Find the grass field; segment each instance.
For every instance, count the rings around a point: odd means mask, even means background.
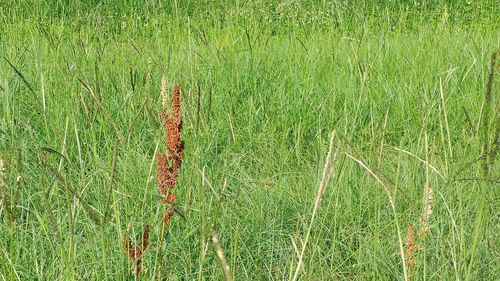
[[[500,151],[500,53],[490,70],[492,56],[500,47],[500,6],[497,1],[207,1],[81,1],[26,1],[2,0],[0,4],[0,164],[0,280],[224,280],[223,267],[214,249],[220,245],[234,280],[452,280],[498,280],[500,273]],[[160,78],[167,76],[169,88],[180,84],[185,152],[177,186],[173,190],[177,197],[176,207],[186,216],[175,215],[161,238],[161,220],[165,211],[157,188],[155,155],[165,150]],[[123,245],[128,236],[137,244],[146,224],[151,225],[150,245],[142,256],[142,271],[137,275]],[[331,164],[331,178],[317,196],[325,164]],[[328,162],[329,136],[333,130],[332,157]],[[220,244],[212,244],[211,231],[218,233]],[[407,237],[414,226],[413,239]]]

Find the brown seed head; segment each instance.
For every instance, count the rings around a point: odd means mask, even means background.
[[[163,218],[163,222],[166,223],[171,219],[175,212],[173,210],[172,205],[176,202],[176,197],[170,190],[177,184],[177,180],[184,153],[184,145],[181,140],[182,120],[180,95],[181,93],[179,85],[175,85],[172,95],[172,99],[170,113],[162,112],[161,115],[165,128],[165,140],[167,151],[165,154],[159,154],[156,156],[157,164],[157,171],[158,187],[162,197],[161,202],[169,205]]]
[[[414,266],[415,261],[414,260],[414,252],[416,248],[415,241],[415,231],[414,226],[413,224],[409,224],[408,229],[408,234],[406,244],[406,248],[405,255],[407,262],[409,270],[410,269]]]

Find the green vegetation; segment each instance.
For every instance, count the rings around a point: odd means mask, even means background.
[[[493,280],[500,275],[499,249],[500,185],[499,133],[500,123],[500,61],[495,65],[491,95],[486,94],[491,55],[500,47],[500,8],[497,1],[149,1],[52,1],[0,0],[0,157],[4,166],[0,171],[0,280],[134,280],[134,262],[129,260],[123,245],[127,236],[138,242],[145,224],[151,224],[150,246],[144,254],[139,279],[148,280],[158,276],[157,267],[168,280],[222,280],[223,273],[209,235],[215,229],[235,280],[289,280],[294,274],[300,251],[307,232],[331,134],[335,129],[333,173],[312,226],[299,276],[303,280],[401,280],[405,278],[416,280]],[[167,75],[170,89],[176,82],[181,86],[186,150],[176,191],[177,207],[185,216],[171,219],[162,249],[157,248],[164,211],[156,185],[155,153],[164,150],[164,131],[161,118],[161,76]],[[414,265],[401,257],[400,241],[405,249],[409,224],[415,225]],[[428,215],[429,231],[421,231],[425,186],[433,190],[432,213]]]

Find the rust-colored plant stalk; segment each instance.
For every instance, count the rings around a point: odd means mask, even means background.
[[[184,152],[184,145],[181,140],[182,118],[180,108],[180,88],[177,84],[174,88],[171,106],[170,113],[162,112],[161,117],[165,126],[165,130],[166,136],[165,140],[167,151],[165,154],[160,153],[156,156],[157,170],[157,186],[161,195],[161,203],[166,205],[162,221],[162,228],[159,242],[160,248],[164,237],[165,229],[165,225],[169,222],[176,212],[174,208],[174,204],[176,200],[176,196],[171,191],[176,184]],[[135,273],[136,277],[140,274],[142,267],[142,256],[148,247],[149,241],[150,226],[146,224],[141,242],[138,246],[133,246],[131,240],[127,238],[125,241],[125,247],[129,258],[135,261]],[[167,91],[166,78],[162,78],[162,89],[161,93],[163,106],[165,107],[168,100]]]
[[[146,225],[142,236],[141,243],[137,246],[134,247],[131,240],[127,238],[125,243],[125,247],[127,251],[128,255],[130,259],[135,261],[135,275],[138,276],[141,271],[142,267],[142,256],[148,247],[149,242],[150,226]]]
[[[177,197],[172,193],[172,189],[176,186],[184,153],[184,144],[181,140],[182,121],[180,97],[181,93],[179,85],[175,85],[173,90],[170,113],[162,112],[161,117],[164,123],[166,136],[165,141],[167,150],[165,154],[160,153],[156,156],[157,168],[157,186],[160,192],[162,205],[165,204],[165,214],[163,215],[161,233],[159,243],[159,249],[162,249],[163,241],[165,236],[166,226],[176,212],[174,205]],[[166,94],[166,79],[164,78],[162,88],[162,102],[165,108],[168,101]],[[160,265],[161,267],[162,257],[160,253],[159,261],[157,265],[158,276],[158,280],[162,280]]]
[[[177,180],[184,153],[184,145],[180,138],[182,127],[182,118],[180,110],[180,88],[177,84],[174,88],[173,93],[170,116],[165,112],[160,113],[165,126],[167,153],[165,154],[159,154],[156,156],[157,166],[157,172],[158,188],[162,197],[162,203],[167,205],[165,214],[163,218],[163,222],[166,223],[171,219],[174,214],[173,204],[175,203],[176,199],[175,195],[170,190],[177,184]]]

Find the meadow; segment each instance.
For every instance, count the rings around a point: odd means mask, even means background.
[[[497,1],[179,1],[52,1],[0,0],[0,280],[426,280],[497,280],[500,275],[500,81],[500,6]],[[156,155],[166,151],[164,123],[159,113],[170,110],[162,102],[162,76],[170,94],[175,84],[179,84],[183,126],[181,134],[185,149],[176,187],[175,213],[162,232],[165,210],[158,187]],[[140,244],[145,226],[150,225],[149,246],[142,254],[142,268],[138,275],[124,243]]]

